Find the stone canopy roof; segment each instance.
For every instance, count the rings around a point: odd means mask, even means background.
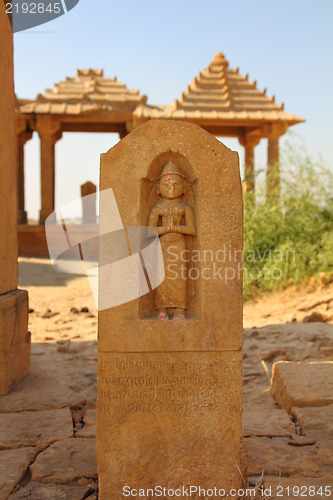
[[[113,112],[111,111],[128,111],[132,112],[139,104],[145,104],[147,99],[145,95],[140,95],[138,90],[129,90],[124,83],[118,82],[116,78],[107,78],[103,76],[103,70],[97,70],[88,69],[84,70],[77,70],[77,77],[67,77],[66,80],[55,84],[52,90],[47,88],[44,95],[39,94],[35,101],[28,102],[20,101],[20,113],[27,114],[78,115],[88,112],[101,111]]]
[[[275,104],[275,97],[266,97],[266,90],[258,90],[255,82],[248,82],[248,75],[243,76],[239,74],[239,69],[230,69],[229,64],[222,53],[217,52],[208,68],[199,73],[178,100],[169,106],[155,106],[139,105],[134,114],[134,121],[138,124],[148,119],[155,118],[183,119],[197,122],[199,124],[213,122],[222,122],[232,125],[248,125],[251,121],[256,123],[281,121],[289,126],[305,120],[284,111],[284,104]]]
[[[249,133],[256,134],[261,137],[269,137],[273,129],[285,132],[289,126],[305,121],[304,119],[286,112],[283,105],[275,103],[274,97],[268,97],[265,90],[257,89],[256,81],[250,82],[247,75],[243,76],[239,74],[239,70],[229,68],[229,64],[222,53],[218,52],[208,67],[199,73],[180,97],[170,105],[146,105],[147,97],[136,90],[127,89],[125,84],[111,78],[104,77],[103,70],[77,70],[77,75],[55,84],[52,90],[47,89],[43,95],[39,94],[34,101],[18,100],[17,114],[21,121],[26,119],[28,130],[34,130],[47,120],[59,123],[60,131],[105,132],[118,132],[122,138],[133,129],[151,119],[178,119],[194,122],[215,136],[241,137]]]

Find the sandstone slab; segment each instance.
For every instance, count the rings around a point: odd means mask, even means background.
[[[35,456],[36,454],[35,448],[31,447],[22,448],[13,450],[4,450],[0,451],[0,498],[4,500],[8,497],[15,487],[23,478],[27,470],[29,465]]]
[[[65,385],[59,382],[56,378],[48,376],[45,372],[40,372],[36,371],[29,374],[6,396],[0,396],[0,413],[23,411],[45,410],[46,409],[68,407],[77,405],[83,400],[77,394]]]
[[[11,389],[29,373],[30,365],[30,345],[26,349],[13,353],[10,357],[7,362],[0,364],[0,383],[1,387],[0,394],[3,395],[8,394]]]
[[[249,476],[272,475],[279,475],[286,476],[295,474],[312,477],[318,477],[328,472],[333,459],[332,448],[317,445],[307,446],[292,446],[288,444],[288,439],[282,438],[275,438],[271,439],[264,437],[250,437],[243,440],[247,466],[247,472]]]
[[[330,406],[311,408],[292,408],[291,412],[292,416],[296,419],[297,423],[302,429],[302,433],[309,437],[321,442],[331,440],[333,441],[333,405],[328,405]]]
[[[290,413],[292,407],[317,407],[329,405],[333,403],[333,362],[289,362],[281,361],[274,364],[270,391],[272,396],[279,405]]]
[[[32,482],[27,486],[22,488],[16,492],[9,496],[9,500],[21,500],[25,499],[36,500],[84,500],[89,495],[89,488],[80,486],[60,485],[49,485],[36,482]]]
[[[7,394],[12,388],[18,382],[29,372],[30,366],[30,346],[31,340],[28,331],[28,292],[21,290],[16,290],[0,296],[0,394]]]
[[[66,484],[84,478],[97,479],[96,449],[96,443],[95,439],[83,438],[72,438],[56,442],[39,454],[36,460],[30,468],[32,476],[32,480],[36,482]]]
[[[243,406],[243,437],[254,436],[279,437],[288,437],[295,433],[295,427],[287,413],[283,410],[276,408],[273,404],[269,405],[263,405],[249,404],[249,403]]]
[[[6,413],[0,414],[0,448],[12,448],[24,446],[36,445],[42,443],[48,443],[73,436],[73,429],[71,413],[69,408],[40,411],[26,411],[14,413]]]
[[[29,345],[29,338],[27,338],[28,330],[28,292],[23,290],[17,290],[0,296],[0,362],[3,363],[15,352],[26,349]]]
[[[88,347],[83,351],[78,354],[65,354],[57,352],[57,344],[51,343],[44,344],[32,343],[31,369],[32,373],[42,371],[49,376],[54,378],[60,383],[66,386],[76,394],[76,402],[86,400],[92,404],[96,404],[97,386],[97,341],[83,343]]]

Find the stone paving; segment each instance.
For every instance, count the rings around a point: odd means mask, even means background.
[[[248,485],[254,485],[261,481],[273,494],[264,498],[298,498],[286,494],[286,487],[315,487],[315,493],[304,498],[331,498],[320,492],[320,487],[333,486],[333,398],[322,399],[331,383],[330,376],[320,373],[332,368],[333,362],[329,363],[329,354],[333,346],[333,326],[321,323],[288,324],[246,329],[244,333],[244,394],[243,439],[248,475]],[[97,369],[97,341],[70,342],[64,351],[62,343],[32,343],[32,371],[9,395],[0,397],[0,499],[69,500],[97,499],[97,474],[95,448]],[[282,385],[288,394],[288,401],[296,401],[297,406],[291,408],[281,400],[280,407],[272,397],[269,390],[273,363],[288,360],[275,383]],[[309,362],[313,363],[311,377],[321,379],[321,398],[311,397],[311,378],[306,383],[306,375],[309,371]],[[279,485],[285,492],[283,497],[273,495]],[[309,388],[301,393],[297,388],[307,383]]]

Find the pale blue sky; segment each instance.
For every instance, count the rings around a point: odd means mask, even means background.
[[[150,0],[119,2],[108,0],[80,0],[79,4],[67,14],[47,24],[14,35],[15,87],[19,98],[34,98],[56,82],[75,75],[77,68],[103,68],[106,77],[115,77],[148,96],[148,104],[171,103],[178,97],[198,72],[207,66],[217,50],[224,53],[232,68],[239,67],[242,74],[249,73],[250,81],[257,80],[258,89],[267,88],[267,95],[275,95],[278,103],[285,102],[285,110],[306,119],[306,123],[291,127],[301,137],[309,151],[315,158],[320,153],[328,165],[333,166],[332,124],[333,110],[332,86],[333,78],[332,60],[333,46],[333,2],[329,0],[251,0],[169,0],[164,2]],[[66,133],[56,147],[56,204],[59,206],[79,196],[79,185],[88,180],[98,183],[99,154],[106,151],[118,140],[118,136],[110,134],[80,134]],[[40,206],[39,185],[39,142],[37,136],[26,145],[26,201],[29,217],[36,218]],[[256,164],[263,167],[266,160],[267,141],[262,141],[256,149]],[[243,162],[243,150],[236,140],[222,140],[227,146],[239,151]]]

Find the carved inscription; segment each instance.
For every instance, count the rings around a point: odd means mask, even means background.
[[[101,368],[99,400],[100,409],[108,414],[140,412],[140,413],[155,412],[191,413],[200,411],[209,412],[219,411],[229,418],[236,413],[240,403],[241,396],[238,377],[241,369],[240,361],[235,359],[230,361],[222,360],[215,360],[205,363],[182,361],[133,360],[125,355],[120,357],[108,355],[103,358],[100,364]]]

